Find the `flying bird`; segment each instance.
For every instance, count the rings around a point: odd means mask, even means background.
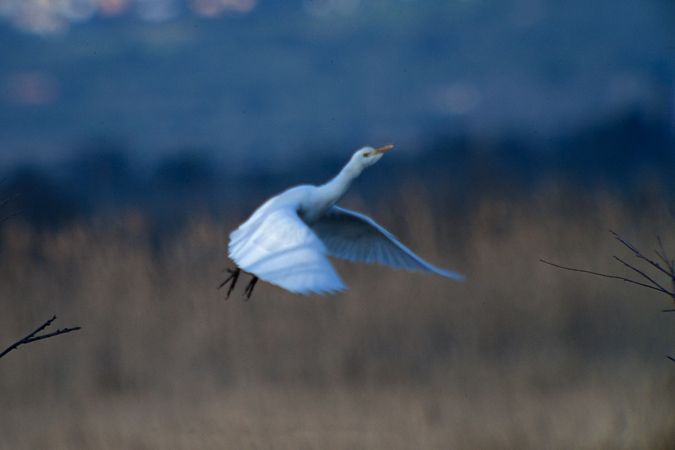
[[[356,151],[344,168],[333,179],[320,186],[304,185],[293,187],[267,200],[242,224],[230,234],[229,255],[236,265],[236,269],[228,269],[230,275],[219,287],[231,282],[226,297],[232,292],[242,271],[251,274],[252,278],[243,293],[249,299],[258,279],[277,285],[291,292],[307,295],[312,292],[320,294],[346,290],[345,285],[326,256],[370,263],[376,262],[396,268],[437,274],[459,281],[465,280],[463,275],[436,267],[426,262],[403,245],[390,233],[367,216],[336,206],[337,202],[345,195],[353,181],[367,168],[378,162],[393,145],[388,145],[380,148],[365,147]]]

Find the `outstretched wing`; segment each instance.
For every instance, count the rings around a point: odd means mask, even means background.
[[[300,219],[294,208],[288,206],[268,208],[262,213],[252,217],[230,235],[229,254],[233,261],[243,270],[253,274],[263,280],[279,286],[287,290],[308,295],[311,291],[321,294],[347,289],[326,256],[327,252],[325,246],[309,227]]]
[[[314,224],[311,228],[321,240],[331,256],[353,261],[360,261],[370,263],[377,262],[381,264],[413,271],[420,271],[439,274],[460,281],[466,279],[463,275],[436,267],[426,262],[403,245],[390,233],[367,216],[335,206],[333,205],[321,219]]]

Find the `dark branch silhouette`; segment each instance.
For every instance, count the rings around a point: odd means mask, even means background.
[[[0,354],[0,358],[1,358],[11,351],[15,349],[21,345],[45,339],[74,331],[80,330],[81,327],[66,328],[60,329],[50,333],[41,335],[36,335],[42,331],[49,326],[56,319],[56,315],[51,318],[42,325],[34,331],[22,339],[18,341],[6,349]]]
[[[573,268],[556,264],[543,260],[539,260],[544,263],[561,269],[584,273],[602,277],[616,279],[658,291],[667,295],[675,302],[675,287],[669,290],[657,282],[643,271],[625,261],[617,256],[613,256],[613,258],[642,277],[645,280],[649,282],[649,284],[620,276],[605,274],[593,271]],[[615,232],[610,230],[616,239],[633,253],[635,257],[646,262],[651,266],[669,277],[674,284],[675,282],[675,261],[669,258],[663,246],[661,238],[657,237],[659,245],[659,249],[654,251],[666,267],[664,268],[661,264],[646,257],[639,249]]]
[[[18,194],[15,194],[11,196],[10,197],[0,201],[0,211],[2,211],[10,202],[10,201],[18,196]],[[21,213],[21,211],[16,211],[18,212],[10,213],[10,214],[3,217],[0,217],[0,223],[1,223]],[[4,179],[0,180],[0,184],[4,183],[6,180],[6,178],[2,178]]]
[[[65,334],[73,331],[80,330],[79,325],[78,327],[59,329],[53,332],[41,335],[36,335],[49,326],[56,318],[55,314],[51,319],[47,320],[44,324],[24,338],[16,342],[1,353],[0,354],[0,358],[4,357],[7,354],[21,345],[53,337],[61,334]],[[9,202],[19,195],[15,194],[5,199],[0,201],[0,212],[9,204]],[[0,218],[0,224],[11,218],[23,212],[20,210]],[[0,180],[1,185],[7,178]]]
[[[638,282],[631,279],[619,276],[605,274],[588,270],[573,268],[560,265],[543,260],[540,260],[540,262],[550,265],[554,267],[562,269],[576,272],[585,273],[597,276],[608,278],[615,279],[627,282],[651,289],[666,293],[666,294],[670,295],[670,292],[666,291],[650,285],[643,283]]]
[[[675,260],[670,258],[664,247],[660,236],[657,237],[659,248],[654,250],[660,262],[648,258],[636,247],[614,231],[610,230],[614,237],[623,245],[630,250],[636,258],[645,262],[650,266],[670,278],[671,282],[671,289],[666,288],[657,282],[644,271],[616,256],[613,256],[614,259],[637,274],[648,283],[633,280],[625,277],[605,274],[593,271],[573,268],[556,264],[543,260],[539,260],[544,263],[560,269],[589,274],[602,277],[620,280],[657,291],[665,294],[671,298],[675,304]],[[675,309],[667,309],[662,312],[675,312]],[[675,363],[675,358],[666,355],[666,357]],[[675,214],[671,209],[671,214],[675,219]]]

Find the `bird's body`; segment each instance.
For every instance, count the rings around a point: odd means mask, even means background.
[[[293,292],[305,294],[341,291],[347,288],[326,257],[331,256],[352,261],[377,262],[397,268],[435,273],[458,280],[465,279],[462,275],[441,269],[427,263],[405,247],[392,235],[366,216],[335,206],[363,170],[378,161],[390,145],[376,150],[368,147],[358,150],[338,175],[327,183],[320,186],[305,185],[293,187],[266,201],[241,225],[230,234],[229,255],[241,270],[253,274],[255,278],[246,290],[249,294],[258,278]],[[239,273],[233,271],[231,291]]]

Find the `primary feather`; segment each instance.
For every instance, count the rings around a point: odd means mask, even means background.
[[[426,262],[402,244],[390,233],[367,216],[335,206],[333,206],[311,228],[322,241],[331,256],[352,261],[371,263],[375,262],[395,268],[439,274],[460,281],[466,279],[463,275],[436,267]]]

